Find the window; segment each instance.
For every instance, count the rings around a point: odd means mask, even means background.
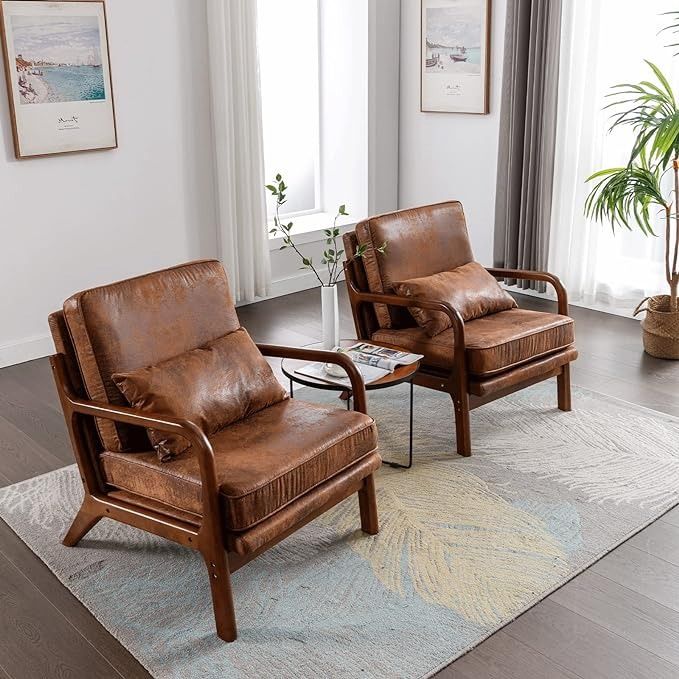
[[[261,81],[265,171],[267,183],[279,172],[291,188],[285,210],[286,215],[308,214],[320,210],[319,143],[319,29],[318,0],[258,0],[258,43]],[[273,202],[269,202],[269,213],[273,208]]]

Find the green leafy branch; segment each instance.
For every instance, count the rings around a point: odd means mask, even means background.
[[[344,204],[340,205],[334,219],[332,228],[324,229],[326,244],[321,262],[327,269],[328,283],[324,283],[311,257],[306,257],[299,249],[292,234],[294,222],[283,223],[280,216],[281,207],[287,202],[287,194],[288,188],[280,173],[275,176],[275,182],[266,185],[266,188],[276,200],[274,219],[274,225],[270,232],[274,236],[282,235],[283,241],[280,250],[292,248],[302,261],[302,269],[307,269],[313,272],[321,286],[332,286],[337,283],[342,272],[341,265],[345,251],[341,249],[338,240],[340,233],[338,222],[341,217],[345,217],[349,215]],[[347,263],[364,256],[369,246],[359,245],[353,257],[347,260]],[[376,252],[382,254],[386,252],[387,242],[376,248]]]

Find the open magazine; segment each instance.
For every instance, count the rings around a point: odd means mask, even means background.
[[[399,350],[379,346],[364,342],[360,342],[348,348],[346,352],[355,363],[367,365],[381,368],[389,372],[393,372],[399,365],[410,365],[423,358],[423,355],[411,353]]]
[[[361,374],[365,384],[371,384],[393,372],[398,365],[410,365],[421,359],[421,355],[380,347],[367,343],[359,342],[343,352],[353,360]],[[341,386],[352,387],[348,376],[337,376],[328,372],[324,363],[311,363],[294,370],[298,374],[331,384],[336,384]]]

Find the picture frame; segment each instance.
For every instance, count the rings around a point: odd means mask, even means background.
[[[0,34],[10,112],[15,155],[17,159],[117,148],[118,144],[111,70],[105,0],[0,0]]]
[[[491,0],[421,0],[420,99],[420,111],[425,112],[488,114],[490,110],[489,105],[490,76],[490,58]]]

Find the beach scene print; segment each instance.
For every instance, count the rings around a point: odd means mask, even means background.
[[[482,0],[459,0],[450,6],[427,8],[425,31],[426,38],[425,69],[427,73],[481,74],[481,55],[483,10],[484,4]]]
[[[18,91],[21,104],[32,105],[49,103],[105,100],[106,96],[101,53],[101,40],[98,16],[28,16],[16,15],[11,17],[11,22]]]

